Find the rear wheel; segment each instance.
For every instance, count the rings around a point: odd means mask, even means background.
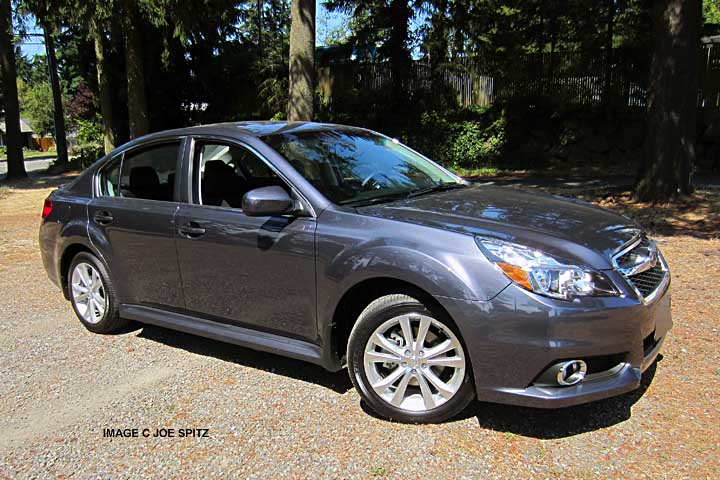
[[[104,265],[92,254],[85,252],[78,253],[71,263],[68,272],[68,288],[72,305],[77,316],[88,330],[98,333],[109,333],[125,326],[128,322],[120,318],[115,291]]]
[[[362,397],[372,409],[385,418],[404,422],[431,423],[444,421],[460,413],[473,398],[472,371],[459,335],[453,323],[438,312],[434,313],[416,299],[406,295],[396,294],[382,297],[371,303],[361,314],[351,333],[348,345],[348,367],[352,381]]]

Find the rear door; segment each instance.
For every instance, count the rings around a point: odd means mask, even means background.
[[[316,322],[315,259],[314,240],[316,221],[310,214],[255,217],[245,215],[241,207],[242,197],[249,189],[279,184],[292,194],[293,190],[257,152],[241,144],[216,140],[197,139],[191,149],[192,163],[193,202],[180,206],[176,219],[178,258],[182,275],[187,309],[199,316],[221,322],[263,330],[316,342],[317,332]]]
[[[95,195],[88,207],[90,237],[110,268],[110,272],[122,303],[167,307],[184,308],[184,300],[176,253],[174,220],[179,204],[176,195],[178,179],[176,175],[182,158],[184,139],[173,139],[144,145],[120,154],[102,168],[97,176]]]

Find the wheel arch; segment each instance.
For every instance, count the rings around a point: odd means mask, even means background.
[[[68,277],[68,272],[71,262],[78,253],[85,252],[98,256],[87,245],[80,243],[73,243],[64,248],[61,256],[59,266],[59,272],[61,287],[64,297],[68,300],[70,300],[70,295],[68,285],[69,282]]]
[[[362,311],[373,301],[383,296],[393,294],[403,294],[413,297],[428,307],[431,311],[439,313],[455,323],[449,313],[440,302],[424,289],[412,283],[394,277],[380,276],[365,279],[354,284],[344,292],[334,309],[330,325],[331,329],[330,334],[332,355],[339,365],[345,365],[346,348],[351,331]]]

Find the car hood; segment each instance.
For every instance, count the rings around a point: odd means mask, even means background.
[[[480,236],[497,238],[542,250],[559,259],[575,264],[600,269],[612,269],[611,256],[622,246],[639,234],[640,230],[637,224],[625,217],[581,201],[540,193],[532,193],[512,188],[478,185],[377,205],[357,208],[361,214]]]

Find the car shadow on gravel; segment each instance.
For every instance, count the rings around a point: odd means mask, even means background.
[[[471,405],[458,419],[475,417],[480,427],[521,436],[542,439],[557,439],[576,435],[612,426],[623,422],[631,417],[632,407],[644,394],[654,378],[657,363],[663,359],[661,355],[643,374],[640,387],[634,391],[618,396],[581,405],[558,409],[541,409],[477,402]]]
[[[306,382],[316,384],[339,393],[343,394],[353,387],[345,369],[338,372],[330,372],[319,366],[298,360],[253,350],[219,341],[162,328],[148,325],[143,325],[137,336],[139,337],[161,343],[174,348],[179,348],[195,354],[216,358],[225,361]]]

